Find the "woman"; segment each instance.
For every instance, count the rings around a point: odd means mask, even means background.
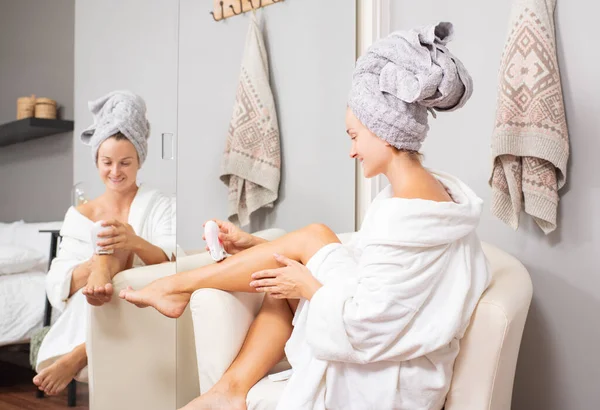
[[[452,110],[461,107],[471,95],[471,80],[463,65],[444,47],[453,32],[449,23],[394,34],[375,44],[357,61],[346,119],[346,129],[352,141],[351,157],[361,161],[366,178],[384,174],[391,184],[371,204],[360,230],[348,245],[340,244],[336,235],[324,225],[313,225],[267,243],[255,244],[255,238],[233,231],[234,238],[225,237],[228,246],[250,247],[218,263],[156,281],[140,291],[124,290],[119,296],[142,307],[150,305],[172,318],[181,315],[194,289],[205,288],[266,293],[261,310],[252,325],[239,354],[219,382],[205,394],[188,404],[185,409],[246,409],[246,393],[285,355],[294,370],[278,403],[278,409],[442,409],[448,391],[460,342],[478,301],[489,282],[488,266],[475,232],[483,203],[466,185],[450,175],[429,171],[422,166],[418,152],[427,132],[427,109]]]
[[[111,300],[113,290],[111,280],[117,273],[134,266],[162,263],[169,260],[175,247],[175,208],[172,200],[159,192],[136,185],[137,174],[146,157],[149,126],[145,116],[145,104],[141,98],[128,92],[114,92],[90,105],[95,118],[95,124],[82,135],[82,140],[92,146],[92,153],[101,179],[105,186],[105,192],[94,200],[67,211],[61,231],[62,239],[59,251],[47,275],[47,295],[52,305],[62,313],[45,337],[39,350],[36,369],[38,373],[33,380],[39,389],[50,395],[55,395],[62,391],[74,377],[85,378],[82,372],[87,364],[85,338],[87,325],[86,302],[97,307]],[[103,221],[104,230],[99,234],[100,240],[96,245],[113,254],[95,254],[90,232],[95,221]]]

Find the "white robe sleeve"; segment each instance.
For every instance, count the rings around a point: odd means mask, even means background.
[[[175,199],[161,194],[153,208],[151,219],[152,223],[151,231],[149,240],[152,244],[161,248],[170,260],[176,252],[176,206]]]
[[[62,312],[66,307],[69,296],[73,270],[80,264],[86,261],[87,259],[82,252],[82,248],[89,248],[89,244],[75,238],[68,236],[63,236],[56,256],[51,265],[46,278],[46,291],[48,299],[53,307]]]
[[[435,338],[436,334],[423,334],[423,332],[435,332],[435,326],[422,327],[413,323],[414,317],[434,289],[444,269],[444,249],[424,252],[410,252],[391,245],[368,245],[364,250],[356,267],[357,271],[345,278],[329,281],[315,293],[309,303],[306,327],[307,339],[315,357],[322,360],[363,363],[392,360],[406,360],[423,355],[428,348],[423,342]]]

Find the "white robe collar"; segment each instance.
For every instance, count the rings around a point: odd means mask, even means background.
[[[441,202],[419,199],[407,199],[393,197],[391,184],[383,189],[370,206],[368,210],[360,230],[360,238],[367,243],[392,244],[396,245],[432,247],[451,243],[467,235],[477,228],[484,203],[468,186],[458,179],[445,173],[430,171],[445,187],[454,202]]]

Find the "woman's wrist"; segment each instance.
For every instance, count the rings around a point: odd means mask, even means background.
[[[257,236],[251,235],[251,244],[249,247],[260,245],[260,244],[268,242],[266,239],[261,238]]]
[[[170,261],[170,258],[162,248],[153,244],[138,236],[134,242],[134,246],[132,248],[132,252],[138,256],[146,265],[151,264],[151,265]]]
[[[136,254],[138,254],[144,250],[144,249],[149,243],[139,236],[136,235],[133,240],[133,245],[131,250]]]
[[[323,286],[315,277],[311,275],[305,287],[303,298],[307,300],[311,300],[315,293]]]

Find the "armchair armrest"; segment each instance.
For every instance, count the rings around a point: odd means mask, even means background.
[[[198,254],[167,263],[130,269],[117,274],[113,280],[115,294],[110,302],[101,307],[89,307],[87,345],[90,391],[90,410],[143,408],[149,410],[161,410],[181,407],[199,395],[197,370],[190,309],[186,309],[183,315],[175,320],[166,317],[153,309],[140,309],[118,298],[118,293],[129,285],[138,290],[155,280],[175,273],[191,266],[196,267],[213,262],[208,255]]]
[[[89,374],[90,410],[139,408],[156,409],[175,408],[176,402],[177,325],[176,321],[163,316],[154,309],[140,309],[120,299],[118,293],[129,285],[138,290],[158,278],[175,273],[175,262],[142,267],[127,270],[116,275],[113,281],[115,293],[110,303],[100,307],[90,307],[87,343]]]
[[[262,304],[263,294],[236,292],[231,293],[213,289],[199,289],[192,294],[190,305],[193,320],[200,389],[202,393],[208,391],[219,379],[237,355],[245,339],[247,332]],[[264,239],[273,240],[286,233],[280,229],[268,229],[253,234]],[[186,261],[186,265],[182,265],[186,270],[192,268],[194,263],[200,262],[202,258],[209,257],[206,253],[189,257]]]
[[[208,391],[221,377],[237,355],[245,339],[247,332],[262,304],[263,294],[258,294],[237,292],[231,293],[213,289],[201,289],[193,292],[190,304],[194,325],[195,341],[200,389],[201,393]]]

